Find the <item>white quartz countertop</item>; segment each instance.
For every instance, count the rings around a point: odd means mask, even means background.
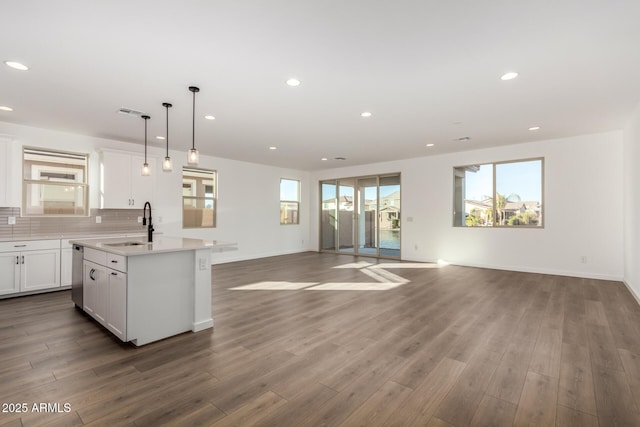
[[[107,238],[103,239],[79,240],[71,240],[71,243],[90,248],[125,256],[150,255],[148,254],[196,250],[209,248],[213,250],[219,250],[225,248],[232,248],[237,245],[234,243],[210,240],[163,236],[154,236],[153,243],[146,243],[146,236],[143,237]]]

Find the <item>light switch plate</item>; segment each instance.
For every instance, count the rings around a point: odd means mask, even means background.
[[[96,223],[98,224],[102,222],[101,216],[96,216],[95,219],[96,219]]]
[[[200,258],[199,261],[199,266],[200,270],[205,270],[207,269],[206,260],[205,258]]]
[[[16,217],[14,216],[9,216],[8,219],[8,225],[15,225],[16,223]]]

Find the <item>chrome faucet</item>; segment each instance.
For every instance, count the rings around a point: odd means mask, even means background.
[[[153,240],[153,233],[154,229],[152,223],[152,211],[150,202],[146,201],[144,205],[143,212],[143,219],[142,224],[144,225],[148,225],[148,238],[148,242],[151,243]],[[148,224],[147,223],[147,219],[146,215],[147,209],[147,205],[149,209],[149,211]]]

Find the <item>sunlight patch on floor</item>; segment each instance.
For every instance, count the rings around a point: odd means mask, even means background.
[[[316,285],[320,282],[298,282],[276,281],[264,281],[251,284],[230,288],[232,290],[295,290],[307,288]]]
[[[396,288],[404,283],[383,283],[351,282],[331,282],[307,288],[306,290],[322,290],[345,291],[381,291]]]

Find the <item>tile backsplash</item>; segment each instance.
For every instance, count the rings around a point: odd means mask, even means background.
[[[89,217],[20,217],[20,208],[14,207],[0,207],[0,240],[13,240],[39,238],[57,238],[106,234],[124,234],[143,233],[146,228],[136,221],[142,214],[141,210],[119,209],[91,209]],[[8,217],[15,217],[15,225],[8,225]],[[101,216],[101,223],[96,223],[96,216]]]

